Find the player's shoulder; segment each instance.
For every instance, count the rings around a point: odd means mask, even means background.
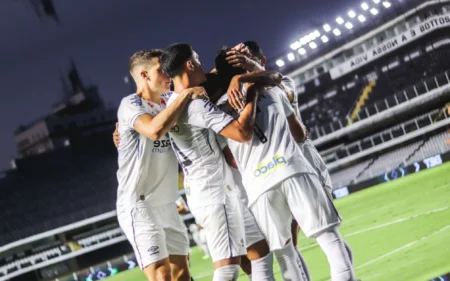
[[[295,84],[295,83],[294,79],[289,76],[282,76],[282,82],[290,83]]]
[[[141,97],[140,97],[135,93],[134,93],[122,98],[120,105],[121,107],[125,106],[129,106],[131,105],[139,107],[142,106],[143,102]]]
[[[215,111],[220,111],[220,109],[217,105],[212,102],[207,98],[200,98],[202,99],[198,99],[192,100],[189,104],[189,112],[192,113],[201,113],[199,112],[205,113]]]

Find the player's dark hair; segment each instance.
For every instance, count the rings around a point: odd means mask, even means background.
[[[192,59],[194,52],[190,44],[182,43],[177,43],[169,46],[163,53],[161,57],[161,63],[163,71],[171,78],[175,77],[181,73],[186,62]]]
[[[254,41],[245,41],[243,44],[249,49],[253,56],[258,58],[261,59],[264,57],[264,54],[259,44]]]
[[[234,67],[226,60],[227,56],[227,52],[231,51],[231,48],[225,47],[223,47],[217,54],[215,58],[215,67],[217,71],[217,74],[225,80],[231,80],[232,77],[246,72],[244,68]]]
[[[146,64],[150,64],[150,65],[154,63],[154,58],[160,58],[163,53],[163,51],[159,49],[151,49],[147,50],[140,50],[136,52],[130,57],[129,63],[129,67],[130,73],[137,66],[145,63]]]

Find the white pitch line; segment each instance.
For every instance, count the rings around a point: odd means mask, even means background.
[[[349,237],[363,233],[369,231],[381,228],[395,224],[410,220],[421,216],[428,215],[433,213],[440,212],[446,210],[450,208],[450,206],[446,206],[446,207],[434,209],[429,211],[411,216],[406,218],[402,218],[386,223],[385,223],[368,228],[358,231],[343,235],[343,237]],[[316,247],[319,244],[315,243],[313,244],[305,247],[301,247],[300,249],[301,251]]]
[[[387,257],[398,252],[410,247],[438,233],[447,230],[445,229],[450,229],[450,225],[448,225],[428,235],[424,236],[419,239],[409,243],[394,250],[378,257],[360,265],[355,268],[356,269],[362,268],[373,263],[374,263]]]

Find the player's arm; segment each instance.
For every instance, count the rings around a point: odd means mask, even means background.
[[[227,89],[228,100],[231,106],[236,109],[242,109],[244,106],[244,96],[240,90],[243,83],[253,83],[262,86],[276,86],[280,85],[282,79],[282,75],[278,72],[274,71],[254,71],[256,72],[251,72],[234,76],[231,81],[228,90]]]
[[[247,93],[247,103],[237,119],[229,123],[220,133],[223,136],[238,142],[248,142],[252,140],[255,124],[257,99],[258,99],[260,89],[257,85],[253,85],[248,88]]]
[[[288,98],[287,97],[280,94],[281,101],[283,106],[284,112],[286,116],[290,131],[296,142],[302,142],[306,140],[307,136],[307,131],[305,126],[300,122],[295,114],[293,109],[289,102]]]
[[[184,90],[168,107],[155,116],[148,114],[143,114],[137,117],[134,122],[133,126],[136,131],[145,136],[153,140],[159,140],[163,136],[168,133],[170,129],[174,126],[176,122],[179,118],[185,106],[189,100],[194,99],[205,96],[206,94],[205,90],[201,87],[196,87]]]
[[[283,76],[281,82],[279,86],[287,96],[290,103],[294,102],[295,96],[295,83],[293,79],[287,76]]]
[[[221,135],[216,135],[216,142],[218,143],[219,147],[223,153],[225,159],[228,165],[236,169],[238,169],[237,164],[233,155],[228,145],[227,139]]]

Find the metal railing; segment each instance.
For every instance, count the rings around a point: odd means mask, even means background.
[[[362,108],[353,124],[354,124],[360,121],[376,115],[386,110],[394,107],[441,87],[450,84],[450,75],[449,70],[442,73],[424,80],[413,86],[409,87],[386,98],[366,106]],[[310,138],[314,140],[344,128],[349,120],[349,116],[347,116],[323,126],[314,126],[310,128]]]

